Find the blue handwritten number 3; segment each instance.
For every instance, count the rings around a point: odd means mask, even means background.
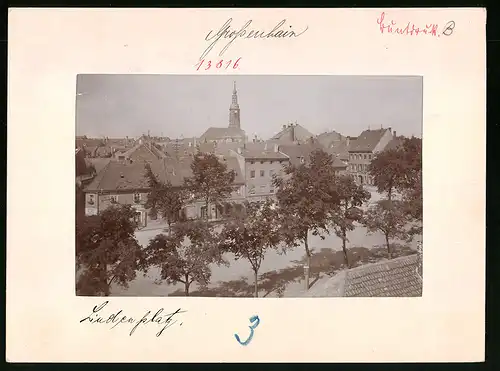
[[[241,345],[245,346],[249,344],[254,334],[254,329],[259,325],[260,321],[259,317],[257,316],[253,316],[249,319],[252,324],[250,327],[249,325],[249,327],[251,331],[249,336],[247,340],[243,342],[242,342],[237,334],[234,335],[236,339]]]

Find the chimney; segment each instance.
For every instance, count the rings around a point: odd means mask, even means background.
[[[198,138],[194,137],[194,147],[198,146],[197,145],[197,139]]]
[[[395,130],[393,133],[394,138],[395,137],[397,137],[397,134]]]
[[[350,137],[347,137],[346,140],[346,146],[349,147],[350,145]]]
[[[389,132],[392,132],[392,128],[390,127],[388,128]]]
[[[295,136],[294,127],[293,123],[291,124],[290,125],[290,129],[289,127],[290,134],[290,138],[292,142],[295,141]]]
[[[282,131],[283,129],[284,131],[287,127],[287,124],[286,126],[284,123]]]
[[[267,151],[268,147],[268,145],[266,141],[264,148],[264,151]]]

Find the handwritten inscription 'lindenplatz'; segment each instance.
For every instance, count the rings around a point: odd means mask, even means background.
[[[298,38],[308,30],[308,26],[299,32],[294,31],[292,25],[286,24],[287,20],[284,19],[279,22],[270,30],[261,30],[249,29],[253,21],[249,20],[240,29],[232,28],[231,22],[234,20],[230,17],[222,26],[218,31],[211,30],[206,36],[205,40],[211,43],[205,50],[200,57],[200,60],[204,59],[207,55],[221,39],[229,40],[219,52],[219,56],[222,56],[237,38],[254,39],[265,39],[276,38],[280,39],[287,38]]]
[[[141,317],[130,317],[123,314],[123,310],[120,310],[107,314],[102,310],[108,305],[109,301],[106,301],[101,304],[94,307],[91,314],[80,320],[80,323],[102,324],[109,325],[111,330],[120,325],[129,325],[131,328],[129,334],[131,337],[133,334],[140,325],[156,324],[158,326],[162,326],[156,334],[157,338],[162,334],[164,330],[177,322],[177,320],[173,320],[173,317],[177,314],[187,312],[180,309],[178,309],[174,312],[170,313],[165,313],[163,308],[158,309],[153,315],[152,311],[148,311]]]

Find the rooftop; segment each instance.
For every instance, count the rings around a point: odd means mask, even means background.
[[[410,255],[375,263],[363,265],[358,267],[342,271],[321,285],[312,287],[305,295],[309,297],[415,297],[422,295],[422,280],[417,271],[419,264],[419,254]]]
[[[373,151],[384,135],[387,131],[391,132],[391,127],[386,129],[368,130],[363,131],[357,139],[350,144],[349,148],[349,152],[369,152]]]
[[[205,132],[200,138],[200,141],[203,141],[205,139],[220,139],[234,137],[245,137],[245,132],[241,129],[233,127],[209,127]]]
[[[272,141],[288,142],[301,141],[305,141],[315,136],[301,125],[292,123],[287,125],[283,125],[282,130],[271,138]]]

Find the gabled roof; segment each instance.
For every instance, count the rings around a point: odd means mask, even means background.
[[[422,295],[422,278],[418,275],[419,259],[419,254],[414,254],[372,264],[368,264],[340,272],[320,286],[313,286],[306,294],[306,296],[319,297],[413,297]]]
[[[302,126],[298,124],[290,124],[288,125],[283,125],[282,130],[271,138],[272,141],[287,141],[291,142],[298,141],[305,141],[315,136]]]
[[[129,158],[135,161],[153,161],[160,158],[164,157],[164,154],[155,148],[153,146],[150,150],[149,144],[140,143],[131,148],[125,152],[119,154],[120,158],[122,156],[128,159]]]
[[[378,129],[376,130],[367,130],[363,131],[357,139],[350,145],[349,152],[369,152],[373,151],[384,135],[388,130],[390,133],[390,129]]]
[[[235,137],[244,137],[245,133],[242,129],[231,127],[209,127],[205,132],[200,138],[200,142],[206,139],[209,140],[221,139]]]

